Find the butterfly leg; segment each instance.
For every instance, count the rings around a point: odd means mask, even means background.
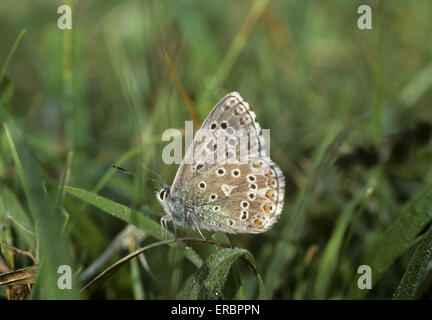
[[[207,241],[207,240],[202,233],[198,226],[196,226],[197,229],[202,238]]]
[[[198,225],[192,215],[190,215],[190,217],[195,227],[198,231],[202,238],[207,241],[207,240],[202,233],[198,226]]]
[[[170,215],[164,215],[160,220],[161,227],[162,231],[162,236],[163,238],[167,238],[168,236],[168,229],[167,225],[168,221],[171,221],[172,219]]]
[[[174,239],[177,239],[178,237],[178,235],[176,225],[174,221],[173,220],[174,235]]]

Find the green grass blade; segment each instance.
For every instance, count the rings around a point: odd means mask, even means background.
[[[11,225],[19,236],[18,238],[23,240],[24,243],[35,252],[35,236],[30,233],[34,233],[34,227],[32,222],[27,213],[13,192],[9,188],[5,186],[0,183],[0,217],[8,215],[16,222],[11,224]],[[28,232],[24,231],[25,228]],[[17,223],[20,225],[18,227]]]
[[[397,220],[393,222],[389,228],[384,233],[375,243],[367,257],[364,264],[369,265],[372,269],[372,281],[374,285],[379,280],[390,265],[401,255],[411,242],[432,218],[432,187],[429,187],[421,194]],[[349,298],[354,299],[360,299],[365,296],[368,291],[367,289],[362,290],[357,287],[356,280],[352,285],[349,294]]]
[[[395,293],[394,294],[393,299],[397,300],[401,300],[416,299],[418,291],[427,269],[428,265],[432,259],[432,225],[427,232],[418,245],[404,274],[404,275]]]
[[[208,86],[202,95],[199,100],[199,107],[207,109],[200,110],[203,116],[203,111],[208,109],[206,103],[209,97],[217,88],[222,87],[224,82],[227,78],[251,35],[252,31],[261,17],[263,15],[269,4],[269,0],[256,0],[253,4],[246,17],[245,18],[243,26],[232,42],[230,47],[211,81],[208,84]]]
[[[17,149],[16,148],[15,143],[14,143],[7,125],[5,124],[4,123],[4,128],[9,145],[13,159],[15,163],[17,172],[20,179],[25,189],[27,185],[25,176],[21,161],[18,155]],[[28,190],[24,190],[27,192],[28,194]]]
[[[230,270],[235,261],[241,258],[247,261],[250,265],[255,266],[255,262],[252,254],[247,250],[239,248],[233,248],[231,249],[223,249],[211,254],[204,264],[188,282],[179,296],[180,299],[224,299],[223,288]],[[257,273],[257,282],[258,280],[260,290],[263,290],[262,281]],[[264,297],[266,293],[260,292],[260,297]]]
[[[145,299],[145,292],[143,284],[143,280],[141,275],[141,271],[139,265],[139,263],[137,259],[133,259],[130,261],[131,279],[132,287],[135,301],[136,300],[141,300]],[[133,242],[129,245],[130,249],[130,253],[131,253],[136,250],[135,246],[135,242]]]
[[[291,243],[299,239],[306,219],[307,208],[310,204],[309,198],[313,196],[318,180],[321,179],[326,170],[333,159],[335,152],[356,127],[356,122],[340,130],[338,127],[333,127],[332,131],[321,144],[315,157],[315,162],[317,165],[315,171],[309,180],[305,189],[298,195],[293,212],[288,218],[289,219],[283,230],[281,238],[275,246],[274,253],[269,261],[265,276],[265,284],[270,297],[280,284],[280,280],[285,269],[287,249]]]
[[[191,55],[198,61],[206,61],[212,68],[216,68],[217,64],[220,59],[218,48],[215,46],[215,42],[212,39],[211,29],[209,27],[209,22],[199,12],[192,3],[189,3],[185,1],[175,1],[171,3],[178,19],[179,27],[185,36],[185,40],[188,44],[188,49]]]
[[[57,191],[54,203],[54,207],[56,208],[62,203],[64,196],[64,188],[69,178],[70,174],[71,162],[72,164],[73,151],[69,151],[66,161],[65,166],[62,173],[60,184]]]
[[[406,85],[400,92],[398,96],[398,102],[402,105],[403,109],[407,109],[413,106],[432,86],[432,63],[430,63],[422,69],[413,79],[413,80]]]
[[[236,293],[233,295],[234,299],[238,300],[242,300],[244,299],[243,288],[243,283],[242,274],[241,274],[237,264],[232,265],[232,280],[230,284],[231,289]],[[216,232],[212,234],[212,239],[230,244],[231,244],[231,242],[227,234],[219,232]],[[215,245],[213,253],[216,250],[221,250],[221,248],[216,246]]]
[[[8,66],[19,44],[20,44],[24,37],[27,31],[25,30],[27,29],[23,29],[18,36],[13,45],[6,58],[5,62],[4,62],[0,71],[0,84],[1,84],[6,73],[7,69]]]
[[[112,215],[128,223],[130,223],[140,228],[156,239],[163,240],[162,230],[160,225],[148,217],[143,214],[133,210],[128,207],[91,192],[78,188],[67,186],[66,185],[65,190],[72,195],[98,208],[103,211]],[[198,267],[202,266],[202,261],[192,248],[187,249],[189,250],[185,250],[185,256]],[[168,237],[173,237],[172,233],[168,232]],[[182,244],[174,244],[177,245],[184,245]]]
[[[342,214],[339,218],[335,227],[335,229],[324,250],[324,252],[320,262],[316,280],[314,290],[315,288],[315,294],[314,298],[319,299],[325,299],[327,295],[327,289],[332,281],[332,277],[336,267],[338,258],[343,241],[345,233],[357,205],[358,201],[353,200],[345,207]]]
[[[14,269],[15,268],[14,257],[14,251],[6,246],[9,245],[13,245],[12,231],[11,228],[10,222],[6,220],[6,216],[4,212],[0,212],[0,253],[1,253],[0,257],[3,256],[8,268],[10,269]]]
[[[156,239],[162,239],[162,234],[160,225],[143,214],[135,211],[128,207],[91,192],[78,188],[67,186],[66,185],[65,190],[72,195],[98,208],[103,211],[112,215],[128,223],[130,223],[144,230]]]
[[[17,138],[18,143],[16,144],[13,137],[17,136],[17,133],[12,134],[4,124],[7,139],[27,201],[36,223],[36,231],[39,237],[40,257],[40,265],[34,286],[32,290],[31,297],[37,299],[76,299],[80,297],[77,290],[77,283],[75,277],[72,277],[72,289],[68,290],[63,290],[59,289],[57,282],[59,278],[58,269],[60,265],[68,265],[73,269],[73,261],[68,255],[68,246],[67,239],[60,236],[61,224],[59,217],[55,212],[50,201],[48,201],[42,187],[43,175],[38,165],[31,155],[29,150],[21,139]]]

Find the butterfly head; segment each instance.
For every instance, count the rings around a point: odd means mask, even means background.
[[[185,221],[185,212],[184,207],[180,201],[178,197],[173,196],[171,192],[171,186],[165,185],[160,189],[156,189],[155,194],[157,199],[162,206],[164,210],[166,215],[161,219],[164,221],[169,221],[173,220],[175,223],[184,225]]]
[[[155,189],[155,193],[156,197],[161,204],[162,204],[167,200],[170,198],[170,192],[171,190],[170,186],[166,185],[165,185],[160,189]]]

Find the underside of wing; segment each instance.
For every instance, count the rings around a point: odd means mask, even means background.
[[[186,215],[192,216],[196,220],[191,223],[203,229],[220,231],[232,233],[259,233],[268,230],[279,218],[283,209],[285,184],[283,174],[277,165],[268,158],[256,158],[246,163],[222,165],[223,166],[214,165],[208,168],[209,170],[202,175],[194,177],[190,182],[190,191],[183,194],[182,200],[188,213]]]
[[[193,178],[202,174],[201,169],[205,166],[217,163],[237,162],[241,159],[246,159],[252,157],[262,157],[267,155],[264,147],[265,143],[260,126],[256,120],[256,114],[250,109],[249,105],[236,91],[228,94],[218,102],[204,122],[200,130],[197,131],[193,142],[187,151],[174,180],[172,187],[173,192],[178,191],[182,184],[186,183]]]

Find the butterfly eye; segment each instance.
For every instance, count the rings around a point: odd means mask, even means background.
[[[160,199],[163,200],[165,196],[166,191],[164,190],[162,190],[159,194]]]

